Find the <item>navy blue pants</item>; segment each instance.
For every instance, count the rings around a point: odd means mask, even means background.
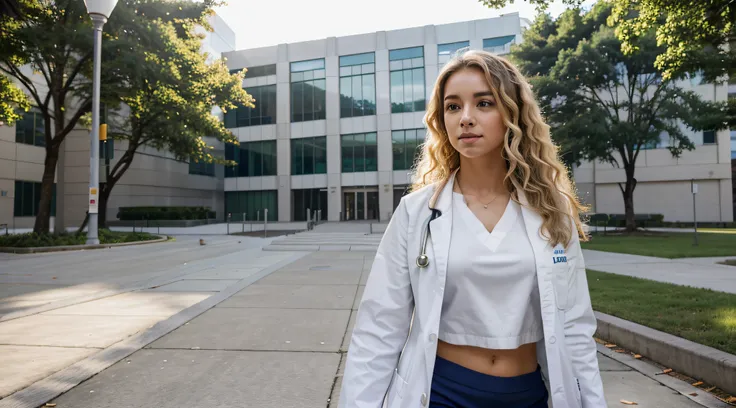
[[[437,356],[432,381],[429,408],[547,408],[548,395],[539,366],[535,372],[514,377],[497,377],[474,371],[444,359]]]

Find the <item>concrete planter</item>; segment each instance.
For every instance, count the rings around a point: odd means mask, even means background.
[[[619,318],[599,312],[595,312],[598,324],[596,336],[619,346],[636,352],[650,359],[684,374],[714,385],[731,394],[736,394],[736,356],[728,353]]]

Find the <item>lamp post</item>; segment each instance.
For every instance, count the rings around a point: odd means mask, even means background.
[[[102,31],[103,27],[117,3],[117,0],[85,0],[85,4],[94,26],[94,58],[93,81],[92,124],[92,129],[90,135],[90,171],[89,194],[89,205],[88,209],[89,217],[87,238],[86,242],[89,246],[99,244],[98,231],[99,191],[99,159],[100,93],[101,51]]]

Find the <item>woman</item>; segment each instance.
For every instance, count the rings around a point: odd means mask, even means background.
[[[606,407],[593,337],[597,325],[591,306],[578,235],[584,235],[579,217],[580,206],[527,82],[512,64],[487,52],[469,51],[449,62],[439,73],[425,117],[428,133],[415,174],[414,191],[402,199],[382,239],[360,305],[348,353],[339,404],[341,408],[388,407],[539,408],[593,408]]]

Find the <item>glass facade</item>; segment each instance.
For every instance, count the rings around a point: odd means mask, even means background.
[[[276,142],[274,139],[269,141],[264,141],[241,143],[239,147],[232,144],[225,144],[225,159],[235,161],[237,166],[225,166],[225,177],[246,177],[269,176],[275,176],[277,167]]]
[[[297,175],[320,174],[326,174],[327,166],[326,141],[326,137],[320,137],[291,139],[291,175]]]
[[[392,113],[413,112],[421,111],[425,110],[425,73],[424,66],[423,47],[416,47],[407,49],[391,50],[389,54],[391,109]]]
[[[45,123],[42,115],[38,110],[32,109],[27,112],[24,112],[21,119],[16,122],[16,142],[31,145],[43,147],[45,146]]]
[[[208,163],[203,161],[199,162],[193,160],[189,161],[189,174],[194,175],[200,175],[214,177],[215,175],[215,163]]]
[[[377,133],[372,133],[350,134],[341,136],[341,160],[343,173],[377,171]]]
[[[325,59],[317,59],[313,60],[296,62],[291,63],[291,72],[290,76],[291,86],[291,122],[297,122],[319,120],[325,119],[326,105]]]
[[[256,66],[247,68],[247,71],[244,78],[251,78],[267,76],[272,75],[276,75],[276,64],[269,64],[271,65]],[[235,69],[230,70],[230,74],[241,72],[243,68]]]
[[[340,117],[344,118],[349,117],[376,115],[375,63],[375,53],[369,53],[346,56],[341,56],[339,60],[340,68]]]
[[[328,209],[327,191],[322,189],[296,189],[292,191],[292,219],[295,221],[307,221],[307,209],[309,209],[311,214],[315,211],[321,210],[321,215],[320,220],[327,220],[327,207]]]
[[[504,36],[485,39],[483,41],[483,50],[499,55],[511,53],[510,52],[511,45],[515,44],[516,36],[514,35],[510,35],[508,36]]]
[[[225,192],[225,208],[226,216],[230,213],[232,221],[249,221],[263,221],[265,212],[264,209],[268,209],[268,221],[278,221],[278,203],[276,190],[265,190],[261,191],[231,191]]]
[[[234,109],[230,110],[224,114],[225,127],[230,128],[276,124],[276,103],[277,85],[270,85],[248,88],[244,89],[255,99],[253,108],[249,108],[241,105]]]
[[[41,195],[41,187],[42,183],[16,180],[15,183],[14,210],[14,217],[32,217],[38,215],[39,206]],[[51,212],[51,216],[56,216],[56,185],[54,183],[52,193]]]
[[[438,60],[439,64],[444,64],[450,60],[451,58],[455,56],[457,52],[465,48],[469,47],[469,41],[461,41],[463,42],[458,42],[438,45]]]
[[[393,170],[408,170],[412,168],[414,162],[420,151],[420,146],[424,141],[424,129],[410,129],[408,130],[398,130],[392,131]]]

